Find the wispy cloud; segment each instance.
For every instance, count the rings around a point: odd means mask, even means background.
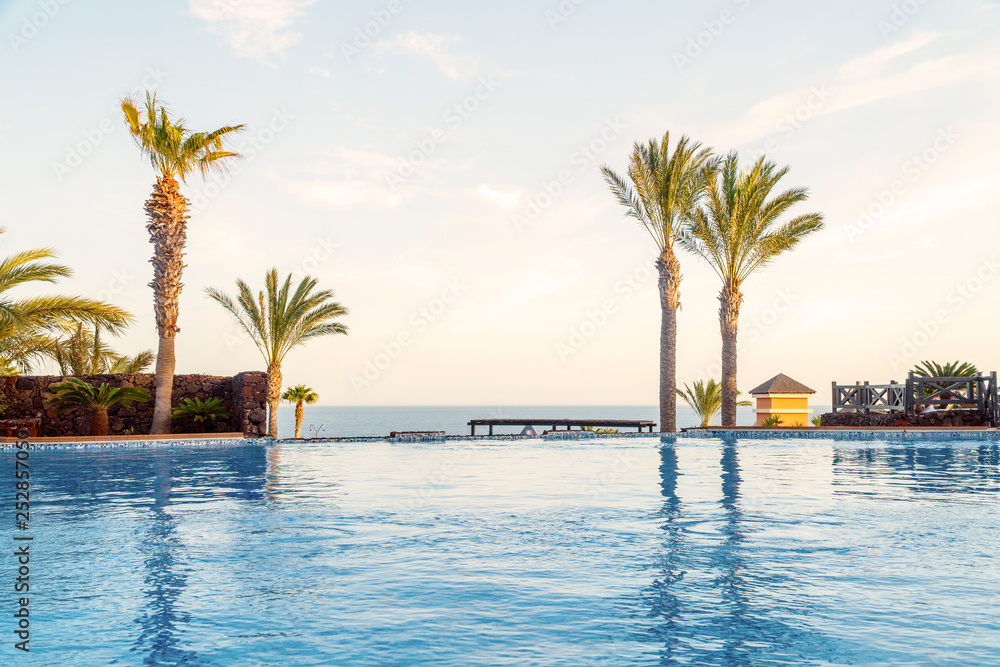
[[[884,47],[846,62],[821,85],[784,92],[761,101],[749,109],[743,117],[715,129],[714,135],[735,144],[752,141],[769,135],[782,128],[783,120],[800,110],[808,109],[807,118],[815,118],[879,102],[904,95],[922,92],[970,80],[1000,79],[1000,57],[974,52],[925,57],[919,60],[901,58],[916,52],[934,42],[939,36],[935,33],[921,33],[906,41]],[[887,69],[890,63],[897,65],[894,69]]]
[[[210,30],[225,37],[229,45],[238,56],[250,58],[265,64],[272,64],[270,59],[274,56],[283,57],[288,49],[301,39],[301,34],[291,28],[304,13],[305,8],[313,4],[316,0],[189,0],[189,10],[194,16],[207,22]]]
[[[427,32],[423,34],[412,31],[375,44],[378,54],[390,53],[428,60],[432,63],[447,77],[454,80],[474,79],[480,72],[480,62],[477,57],[467,54],[456,55],[448,49],[461,40],[456,36],[439,35]]]
[[[853,76],[869,74],[894,59],[928,45],[938,37],[938,33],[918,33],[908,40],[888,45],[872,52],[851,60],[841,66],[838,70],[839,76]]]

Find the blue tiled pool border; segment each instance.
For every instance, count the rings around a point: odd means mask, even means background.
[[[867,429],[863,430],[810,428],[806,429],[699,429],[686,431],[676,434],[664,434],[662,439],[681,438],[695,439],[706,438],[779,439],[823,439],[846,440],[1000,440],[1000,432],[996,429],[965,429],[943,430],[903,429]]]
[[[195,446],[225,446],[259,444],[264,444],[272,442],[268,439],[250,438],[223,438],[185,439],[176,438],[164,440],[130,440],[112,441],[38,442],[28,437],[28,441],[33,449],[80,449],[103,448],[158,448],[176,446],[190,447]],[[0,444],[0,449],[14,448],[17,442],[5,442]]]

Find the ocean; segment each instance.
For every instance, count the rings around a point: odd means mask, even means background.
[[[466,435],[470,433],[468,420],[497,418],[526,419],[540,418],[536,428],[539,432],[552,426],[544,424],[546,419],[574,419],[652,420],[658,424],[658,409],[655,405],[639,406],[403,406],[310,406],[306,405],[302,431],[302,437],[313,437],[318,432],[324,437],[367,436],[386,436],[392,431],[444,431],[449,435]],[[294,433],[294,406],[282,405],[279,409],[279,437],[292,437]],[[697,426],[701,421],[690,407],[682,404],[678,406],[678,428]],[[753,409],[749,407],[738,407],[737,425],[751,425],[754,421]],[[520,427],[496,427],[494,433],[520,433]],[[819,414],[824,407],[816,406],[813,414]],[[485,429],[479,427],[477,434],[485,434]]]

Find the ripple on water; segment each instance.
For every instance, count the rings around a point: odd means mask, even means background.
[[[18,664],[275,665],[885,665],[908,664],[983,665],[1000,663],[1000,568],[995,554],[1000,486],[998,446],[986,443],[850,443],[815,441],[704,441],[664,446],[648,440],[603,440],[598,443],[523,441],[495,443],[296,445],[155,450],[43,451],[32,453],[32,653]],[[13,498],[12,476],[0,478],[0,493]],[[13,607],[13,593],[4,586],[3,608]],[[9,641],[0,650],[3,663],[13,655]],[[8,503],[0,522],[13,521]]]

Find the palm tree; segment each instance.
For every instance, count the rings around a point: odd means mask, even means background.
[[[920,377],[975,377],[978,370],[976,366],[970,363],[956,361],[943,364],[932,361],[923,361],[915,366],[913,370],[914,375]]]
[[[228,159],[240,157],[238,153],[225,150],[225,140],[231,135],[242,130],[244,125],[226,126],[210,132],[194,132],[185,127],[184,119],[171,119],[165,106],[157,102],[156,96],[147,92],[144,113],[140,111],[136,101],[128,97],[122,98],[121,107],[130,133],[143,155],[147,155],[158,177],[144,208],[148,216],[147,230],[154,248],[152,289],[159,342],[156,358],[155,400],[151,434],[170,433],[172,383],[175,366],[175,337],[178,331],[178,300],[183,286],[181,282],[189,202],[181,193],[178,180],[185,181],[186,177],[197,171],[203,176],[214,171],[225,171]]]
[[[296,405],[295,412],[295,439],[301,438],[301,430],[304,414],[304,404],[315,404],[319,397],[313,389],[300,384],[289,388],[282,394],[281,399]]]
[[[281,363],[291,349],[319,337],[337,334],[347,334],[347,326],[333,320],[347,315],[349,311],[340,304],[333,301],[333,290],[323,290],[313,293],[318,281],[307,274],[293,291],[290,273],[280,286],[276,269],[272,269],[266,274],[265,289],[256,295],[242,279],[236,279],[238,294],[235,300],[215,288],[206,288],[206,293],[230,313],[255,344],[264,358],[267,368],[269,414],[269,435],[277,438],[277,410],[281,397]]]
[[[706,260],[722,280],[719,317],[722,336],[722,426],[735,426],[737,393],[737,338],[739,311],[743,300],[742,284],[753,272],[769,263],[782,253],[792,248],[804,237],[822,228],[822,215],[818,213],[800,215],[779,225],[780,220],[790,207],[808,198],[808,189],[793,188],[772,196],[772,192],[789,167],[778,169],[776,164],[761,157],[751,169],[739,171],[737,154],[729,153],[719,168],[706,173],[707,180],[705,202],[693,215],[681,244]]]
[[[707,384],[700,380],[694,382],[693,388],[685,384],[683,390],[678,389],[677,393],[698,415],[701,419],[700,427],[709,427],[719,412],[722,405],[722,386],[713,379],[709,379]],[[753,405],[748,401],[738,401],[738,405],[745,406]]]
[[[117,353],[105,344],[101,339],[99,324],[94,326],[92,330],[80,322],[74,332],[65,338],[54,340],[48,353],[59,366],[62,375],[129,374],[142,373],[154,362],[155,356],[151,350],[142,351],[131,357]]]
[[[215,397],[204,400],[197,397],[182,399],[178,407],[172,408],[172,418],[190,418],[196,423],[196,432],[204,432],[206,422],[221,419],[228,419],[230,415],[223,408],[222,399]]]
[[[661,308],[659,405],[661,432],[674,432],[676,428],[676,345],[677,327],[676,312],[680,304],[679,286],[681,281],[680,265],[674,250],[674,244],[682,234],[684,224],[698,204],[704,188],[703,170],[711,167],[711,150],[683,135],[671,154],[669,147],[669,133],[665,133],[661,143],[652,138],[646,146],[637,142],[633,148],[626,180],[604,165],[602,172],[613,193],[626,212],[626,216],[637,220],[652,237],[659,251],[657,265]]]
[[[57,283],[59,279],[71,276],[72,272],[68,267],[45,261],[55,258],[56,252],[50,248],[40,248],[16,253],[0,259],[0,369],[31,372],[33,364],[47,356],[55,337],[68,333],[82,321],[114,333],[124,330],[134,319],[129,313],[113,305],[84,297],[57,295],[14,298],[7,293],[19,286],[42,282]],[[7,231],[0,226],[0,236]]]
[[[149,392],[145,388],[137,387],[111,387],[103,382],[98,388],[77,378],[71,378],[63,382],[52,386],[51,390],[55,392],[53,403],[58,406],[57,411],[61,412],[78,407],[91,409],[91,435],[103,436],[108,434],[108,409],[119,404],[130,405],[132,401],[146,402],[150,400]]]

